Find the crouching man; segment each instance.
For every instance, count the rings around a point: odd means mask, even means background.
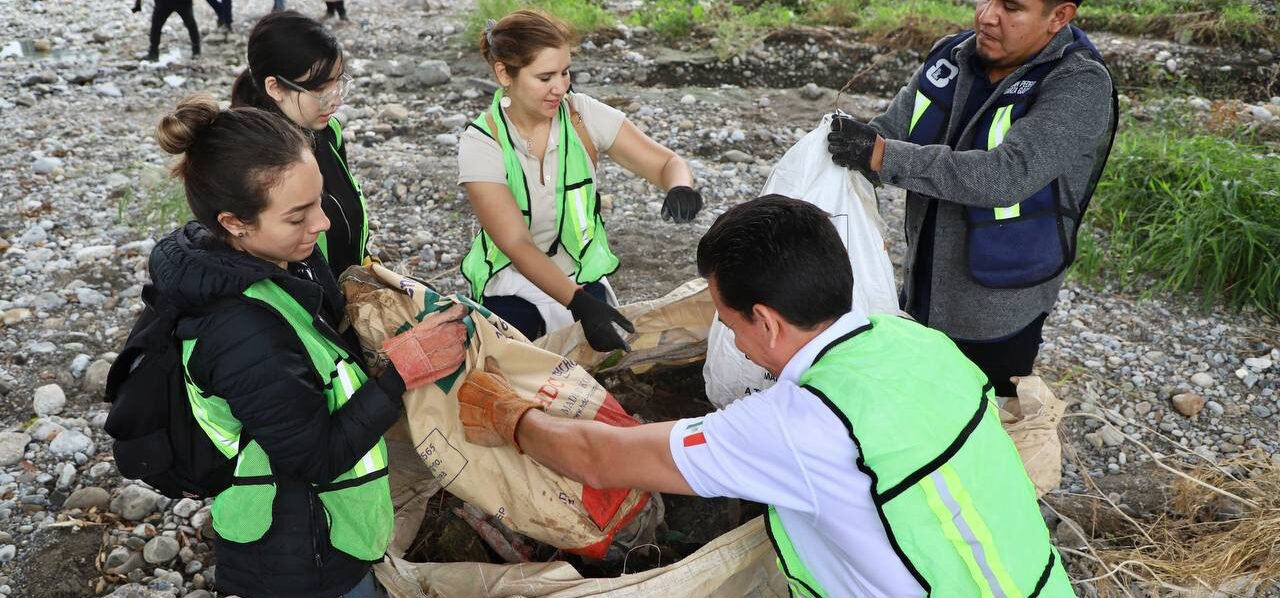
[[[795,596],[1074,596],[1038,509],[1035,494],[1010,437],[1001,429],[988,380],[943,333],[894,316],[867,316],[851,309],[852,274],[843,244],[826,214],[811,204],[774,195],[742,203],[720,216],[699,243],[696,259],[724,323],[734,331],[739,349],[778,378],[778,384],[704,417],[625,428],[549,416],[527,397],[516,396],[499,371],[473,371],[460,391],[461,413],[469,441],[492,446],[508,443],[556,471],[595,487],[627,487],[708,497],[735,497],[769,504],[768,531]]]

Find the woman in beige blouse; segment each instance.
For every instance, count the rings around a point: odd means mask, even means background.
[[[599,352],[627,347],[613,323],[633,332],[631,324],[612,307],[618,303],[605,277],[617,269],[618,259],[609,251],[596,191],[598,159],[606,154],[622,166],[667,191],[662,210],[664,219],[687,223],[702,206],[702,196],[691,188],[692,176],[686,161],[642,133],[623,113],[584,94],[570,92],[571,34],[564,22],[539,12],[521,9],[487,25],[480,45],[500,85],[490,108],[469,125],[459,142],[459,178],[482,227],[461,267],[475,297],[531,340],[580,320],[589,344]]]

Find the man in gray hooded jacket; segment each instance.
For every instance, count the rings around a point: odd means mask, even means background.
[[[1074,258],[1076,230],[1103,168],[1114,135],[1116,111],[1114,86],[1100,55],[1081,30],[1071,25],[1079,0],[983,0],[976,8],[974,30],[941,39],[886,112],[866,124],[844,117],[833,120],[828,146],[834,162],[907,190],[905,229],[908,249],[903,276],[902,307],[923,324],[945,332],[987,375],[999,396],[1014,396],[1015,388],[1008,377],[1030,374],[1041,340],[1041,328],[1058,295],[1066,269]]]

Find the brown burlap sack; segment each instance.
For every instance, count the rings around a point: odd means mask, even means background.
[[[1009,400],[1000,411],[1001,422],[1015,444],[1028,475],[1035,486],[1038,498],[1060,486],[1062,474],[1062,451],[1057,429],[1066,408],[1065,402],[1057,398],[1041,378],[1037,376],[1025,376],[1017,381],[1017,397]]]
[[[469,335],[466,364],[458,373],[433,384],[407,391],[404,398],[406,412],[403,424],[410,445],[439,486],[494,517],[513,530],[540,541],[592,558],[603,558],[615,533],[644,509],[649,499],[648,493],[633,490],[590,488],[556,473],[509,447],[484,447],[467,443],[459,420],[456,396],[462,376],[471,368],[493,357],[515,390],[526,399],[540,403],[549,414],[625,426],[639,425],[593,377],[571,360],[530,345],[517,330],[463,297],[442,297],[421,284],[376,264],[363,268],[353,268],[344,273],[341,284],[348,299],[347,314],[364,347],[380,347],[385,339],[405,330],[428,315],[460,302],[473,309],[465,321]],[[404,549],[406,540],[397,533],[395,548]]]

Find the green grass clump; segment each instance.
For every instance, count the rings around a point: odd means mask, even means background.
[[[498,20],[509,13],[522,8],[530,8],[540,10],[564,20],[577,34],[589,34],[597,30],[616,25],[617,19],[601,5],[588,0],[479,0],[465,22],[467,38],[478,41],[488,19]]]
[[[1189,290],[1202,292],[1206,303],[1221,297],[1233,305],[1251,304],[1270,314],[1280,314],[1280,170],[1275,149],[1238,139],[1201,133],[1183,127],[1157,124],[1153,126],[1129,127],[1120,132],[1081,237],[1077,273],[1087,280],[1136,273],[1154,275],[1159,290]]]
[[[1269,16],[1260,9],[1255,0],[1099,0],[1081,5],[1076,22],[1087,30],[1102,30],[1131,35],[1150,35],[1172,39],[1185,43],[1232,44],[1243,46],[1280,43],[1280,18]]]
[[[867,41],[926,50],[940,36],[970,28],[976,9],[966,0],[648,0],[626,20],[650,28],[669,40],[681,39],[701,27],[716,37],[721,54],[740,46],[743,39],[758,38],[773,30],[795,25],[848,27]],[[1256,0],[1095,0],[1083,4],[1075,21],[1089,31],[1102,30],[1134,35],[1147,34],[1185,42],[1246,45],[1280,43],[1280,18],[1268,16],[1255,5]]]
[[[167,231],[193,218],[186,197],[184,186],[177,178],[167,177],[145,182],[138,187],[126,188],[117,200],[117,221],[140,230],[157,229]]]

